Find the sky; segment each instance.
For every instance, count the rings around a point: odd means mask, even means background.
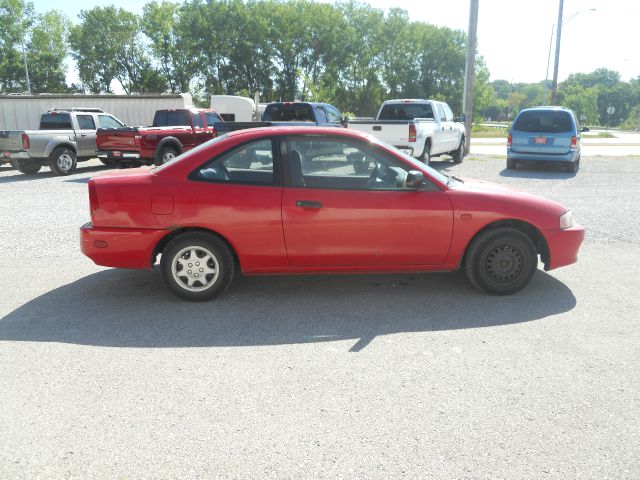
[[[619,72],[623,80],[640,77],[640,0],[565,0],[559,66],[559,82],[572,73],[588,73],[602,66]],[[491,74],[491,80],[501,79],[513,82],[537,82],[545,79],[552,30],[557,21],[559,0],[479,0],[478,37],[478,53],[483,56]],[[371,6],[385,10],[394,7],[407,10],[412,21],[420,21],[467,31],[470,0],[366,0]],[[35,0],[34,4],[38,13],[53,9],[62,10],[74,23],[78,21],[77,2],[61,2],[57,0]],[[82,0],[82,10],[110,4],[140,14],[146,1],[126,0]],[[555,47],[555,30],[548,76],[552,78]],[[67,81],[77,81],[77,73],[70,70]],[[334,0],[315,0],[330,3]]]

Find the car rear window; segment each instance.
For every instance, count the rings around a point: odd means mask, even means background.
[[[153,125],[154,127],[171,126],[191,126],[191,124],[188,111],[159,111],[155,113]]]
[[[379,116],[379,120],[411,120],[417,118],[435,119],[431,105],[432,104],[387,104],[382,109]]]
[[[262,118],[265,121],[314,121],[311,105],[307,104],[273,104],[267,106]]]
[[[59,113],[53,112],[41,115],[40,130],[68,130],[72,129],[70,113]]]
[[[572,132],[574,128],[571,116],[568,112],[558,111],[541,111],[525,111],[520,113],[513,125],[513,129],[524,132],[557,133]]]

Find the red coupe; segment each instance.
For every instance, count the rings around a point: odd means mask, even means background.
[[[571,212],[556,202],[503,186],[445,175],[375,139],[351,130],[311,127],[279,127],[244,130],[218,137],[158,167],[108,172],[89,180],[91,222],[80,228],[82,251],[97,264],[111,267],[151,269],[159,257],[163,278],[172,292],[187,300],[206,300],[225,291],[238,269],[246,275],[267,274],[444,271],[464,269],[473,286],[494,294],[512,294],[527,285],[537,269],[538,254],[547,270],[574,263],[584,235],[583,227],[574,223]]]

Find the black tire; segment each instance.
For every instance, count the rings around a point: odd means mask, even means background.
[[[458,147],[455,151],[451,153],[453,163],[458,164],[462,163],[462,162],[464,158],[465,142],[465,138],[466,137],[462,136]]]
[[[100,162],[107,166],[114,166],[114,160],[111,159],[99,158]]]
[[[174,147],[166,146],[161,148],[157,156],[154,160],[154,165],[159,166],[169,161],[179,155],[177,151]]]
[[[231,251],[221,239],[211,234],[200,232],[192,232],[182,234],[173,239],[162,251],[161,268],[163,279],[171,291],[180,298],[192,301],[204,301],[215,297],[225,291],[231,282],[234,275],[234,263]],[[193,270],[184,271],[192,266]],[[191,262],[192,256],[196,256]]]
[[[537,269],[538,258],[535,246],[529,237],[521,231],[510,228],[496,228],[485,231],[475,238],[467,250],[465,258],[465,272],[471,283],[480,290],[497,295],[508,295],[518,292],[528,284],[535,273]]]
[[[515,169],[516,167],[516,161],[512,159],[507,159],[506,169]]]
[[[576,173],[578,172],[580,164],[580,158],[577,158],[575,162],[571,162],[567,164],[566,163],[565,169],[567,172]]]
[[[40,160],[29,159],[27,160],[15,160],[15,166],[20,172],[24,174],[31,175],[35,174],[41,169],[42,165]]]
[[[9,162],[10,166],[14,169],[18,169],[17,165],[17,161],[13,159],[12,158]]]
[[[418,159],[419,160],[428,165],[429,165],[431,160],[430,149],[431,146],[429,141],[428,140],[425,142],[425,146],[424,149],[422,153]]]
[[[50,169],[57,175],[64,176],[68,175],[74,171],[77,165],[77,161],[76,154],[71,149],[64,147],[55,149],[50,158]]]

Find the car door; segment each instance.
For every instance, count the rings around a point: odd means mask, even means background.
[[[448,104],[444,103],[443,102],[443,106],[447,123],[448,130],[446,130],[448,134],[447,151],[450,152],[456,149],[459,145],[460,141],[460,137],[458,128],[455,122],[455,118],[453,113]]]
[[[96,148],[96,124],[94,116],[90,113],[84,114],[76,114],[76,120],[77,126],[76,135],[77,157],[95,156]]]
[[[438,154],[446,152],[448,149],[448,144],[450,140],[449,135],[449,124],[447,120],[444,108],[442,103],[438,102],[434,104],[437,123],[434,133],[434,142],[432,146],[432,154]]]
[[[184,224],[200,225],[220,233],[231,243],[241,259],[243,271],[259,271],[263,269],[285,268],[289,265],[285,251],[281,215],[282,182],[279,167],[279,141],[269,138],[260,138],[242,143],[203,164],[189,175],[189,188],[184,203],[190,207],[181,213]]]
[[[444,263],[450,245],[452,230],[452,208],[446,193],[432,184],[428,192],[403,187],[403,179],[411,168],[388,153],[364,143],[333,136],[302,135],[289,137],[283,157],[285,180],[282,203],[282,220],[288,258],[292,265],[298,267],[373,267],[419,265],[438,265]],[[336,152],[330,155],[322,153],[328,151]],[[320,143],[328,144],[323,148],[319,148]]]

